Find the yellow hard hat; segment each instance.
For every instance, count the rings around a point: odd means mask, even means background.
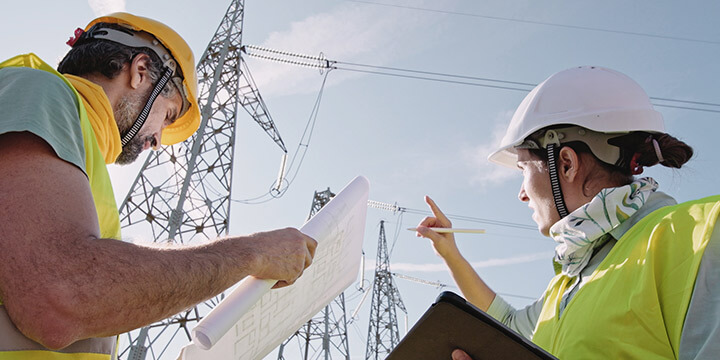
[[[183,111],[187,107],[186,111],[172,124],[165,128],[162,135],[162,145],[169,145],[175,144],[187,139],[198,129],[200,122],[200,110],[197,102],[198,90],[197,75],[195,69],[195,61],[192,51],[189,46],[181,36],[168,26],[155,20],[121,12],[117,12],[95,19],[87,25],[85,32],[98,23],[110,23],[122,25],[136,31],[144,31],[154,36],[162,45],[164,49],[160,48],[149,43],[141,45],[153,49],[164,62],[173,66],[172,60],[178,65],[183,75],[182,86],[178,86],[184,98]],[[171,59],[166,59],[163,55],[165,49],[170,52]],[[136,47],[140,44],[124,44],[128,46]]]

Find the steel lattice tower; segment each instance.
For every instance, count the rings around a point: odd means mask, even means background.
[[[169,241],[184,244],[204,241],[228,234],[235,135],[238,109],[241,105],[287,154],[285,147],[241,55],[244,0],[233,0],[197,65],[199,88],[199,104],[202,118],[199,130],[185,142],[164,148],[149,155],[120,208],[121,226],[125,229],[132,228],[134,233],[152,234],[155,242]],[[120,349],[120,356],[125,359],[158,359],[169,349],[176,351],[190,340],[188,325],[199,320],[220,300],[219,296],[165,320],[129,333],[129,346]]]
[[[403,312],[407,312],[400,297],[399,290],[395,287],[389,265],[389,256],[384,226],[384,221],[381,221],[378,243],[377,257],[371,306],[370,320],[365,359],[385,359],[399,341],[399,333],[397,320],[396,307],[400,308]]]
[[[290,337],[281,344],[278,351],[278,360],[317,359],[323,359],[327,360],[332,358],[349,360],[349,345],[347,335],[347,323],[344,293],[342,293],[328,305],[317,315],[306,323]],[[328,189],[321,192],[315,192],[311,209],[308,219],[314,215],[336,195]],[[292,343],[298,344],[297,352],[288,351],[287,346]]]

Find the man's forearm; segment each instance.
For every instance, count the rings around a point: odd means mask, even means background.
[[[87,259],[92,264],[85,273],[79,268],[73,280],[80,293],[73,305],[82,306],[83,301],[92,304],[93,308],[76,314],[92,336],[112,335],[139,327],[165,318],[218,294],[252,272],[254,263],[253,255],[242,251],[243,247],[231,246],[245,239],[223,239],[213,243],[191,248],[158,248],[139,246],[107,239],[97,239],[90,244]]]
[[[58,326],[64,326],[68,342],[84,338],[117,334],[142,326],[167,317],[219,293],[252,272],[255,260],[242,244],[246,239],[225,239],[203,246],[187,248],[154,248],[135,245],[111,239],[89,239],[81,240],[74,248],[36,249],[53,253],[42,257],[53,261],[34,270],[17,273],[18,277],[28,277],[24,281],[33,284],[34,300],[28,303],[29,295],[19,298],[9,297],[5,302],[11,317],[20,317],[23,322],[32,321],[27,315],[42,324],[24,324],[29,329],[46,326],[48,319],[41,315],[52,317]],[[46,334],[36,334],[42,339]]]

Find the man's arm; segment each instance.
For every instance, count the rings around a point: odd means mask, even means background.
[[[62,348],[80,339],[117,334],[160,320],[217,294],[248,275],[281,280],[280,285],[292,284],[313,259],[316,242],[293,228],[241,237],[228,237],[203,246],[156,248],[140,246],[111,239],[100,239],[96,212],[87,179],[81,170],[57,157],[49,145],[37,136],[23,132],[0,134],[0,250],[0,294],[9,316],[23,334],[51,349]]]

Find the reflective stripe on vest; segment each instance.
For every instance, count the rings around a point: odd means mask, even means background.
[[[0,350],[0,359],[4,360],[15,359],[53,359],[92,360],[107,360],[114,351],[115,341],[114,337],[104,338],[96,338],[78,341],[67,347],[61,350],[54,351],[50,351],[41,345],[27,338],[20,333],[7,315],[4,306],[0,306]]]
[[[60,74],[34,54],[27,54],[15,57],[0,63],[0,68],[7,67],[28,67],[49,72],[61,78],[76,94],[85,151],[86,169],[98,217],[100,231],[103,238],[109,238],[120,239],[119,216],[108,172],[101,152],[98,146],[81,97],[68,81]],[[10,319],[0,300],[0,360],[30,359],[71,360],[108,360],[115,357],[115,351],[116,337],[94,338],[79,341],[62,350],[56,351],[49,350],[22,335]]]
[[[534,342],[561,359],[677,359],[684,322],[702,257],[720,212],[720,195],[699,200],[662,208],[646,216],[621,237],[587,282],[570,301],[560,318],[557,313],[562,296],[572,283],[567,276],[558,275],[549,283],[543,306],[533,338]]]

